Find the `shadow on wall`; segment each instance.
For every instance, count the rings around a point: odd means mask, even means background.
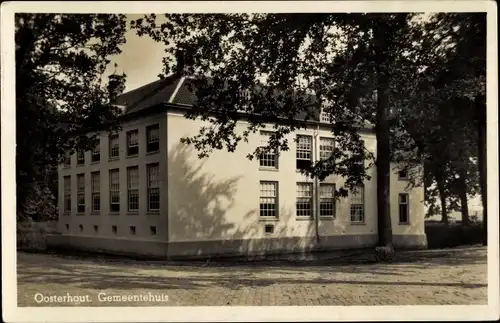
[[[236,233],[236,225],[227,220],[227,214],[234,205],[234,196],[237,192],[239,177],[234,177],[220,181],[215,179],[215,175],[203,172],[203,167],[207,160],[200,160],[192,161],[196,158],[194,148],[180,143],[168,153],[168,185],[170,194],[169,199],[169,240],[175,241],[215,239],[232,236]]]
[[[207,167],[208,159],[198,160],[195,150],[190,146],[179,143],[168,154],[169,220],[169,254],[173,256],[178,255],[216,255],[245,254],[300,249],[305,243],[298,238],[308,231],[307,235],[311,235],[312,220],[307,230],[296,230],[295,226],[290,224],[296,220],[289,209],[280,208],[280,222],[263,222],[259,220],[258,201],[258,183],[255,187],[257,193],[243,196],[238,190],[243,185],[249,185],[241,182],[243,175],[235,176],[225,176],[222,166],[218,176],[207,171],[214,166]],[[265,233],[265,225],[271,224],[275,226],[274,234]],[[247,187],[246,191],[253,190]],[[291,239],[285,237],[296,237]]]

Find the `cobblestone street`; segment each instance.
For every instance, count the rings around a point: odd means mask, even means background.
[[[243,264],[226,261],[182,263],[143,261],[125,259],[77,257],[37,254],[18,253],[18,306],[65,306],[69,305],[88,306],[143,306],[262,305],[394,305],[487,304],[487,280],[486,247],[470,247],[468,248],[403,253],[391,264],[362,263],[340,264],[332,260],[316,260],[309,262],[278,262],[266,261]],[[115,296],[142,295],[164,295],[163,300],[135,300],[131,298],[126,301],[106,301],[102,298]],[[89,295],[88,300],[81,303],[50,301],[47,296],[64,296]]]

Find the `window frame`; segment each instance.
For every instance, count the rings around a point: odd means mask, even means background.
[[[365,185],[361,185],[357,187],[358,192],[353,196],[353,195],[352,191],[350,195],[349,206],[349,215],[350,223],[353,224],[365,224],[366,219],[365,212]],[[361,215],[362,219],[360,220],[353,220],[353,207],[354,207],[359,210],[360,208],[361,212]],[[361,193],[361,203],[352,203],[353,197],[357,198]]]
[[[111,160],[115,160],[120,158],[120,151],[119,146],[120,148],[119,138],[119,134],[110,134],[108,137],[108,149],[109,159]],[[117,145],[115,146],[113,146],[113,142],[116,138]],[[115,155],[112,153],[116,151],[116,155]]]
[[[101,172],[97,171],[95,172],[91,172],[91,211],[94,213],[100,213],[101,209],[101,197],[100,193],[101,189],[101,178],[100,173]],[[97,175],[98,181],[98,185],[95,185],[95,179]],[[98,204],[98,208],[94,207]],[[96,201],[98,202],[96,205]]]
[[[137,166],[130,166],[132,167],[127,167],[127,211],[131,213],[138,213],[140,208],[140,191],[139,193],[140,187],[140,178],[139,167]],[[137,179],[136,188],[131,188],[131,172],[136,170],[137,174]],[[131,194],[134,193],[137,198],[136,202],[134,201],[137,205],[137,208],[131,208],[131,198],[135,195]]]
[[[410,223],[410,207],[409,209],[410,202],[410,198],[408,193],[399,193],[398,196],[398,218],[399,224],[404,225],[409,225]],[[401,221],[401,208],[404,204],[406,207],[405,213],[406,219],[406,221]],[[406,202],[404,203],[401,202],[401,197],[403,197],[403,196],[406,198]]]
[[[72,208],[71,189],[71,175],[68,175],[63,177],[63,201],[64,205],[63,207],[63,211],[65,214],[69,214],[72,212]]]
[[[270,151],[265,153],[261,153],[259,157],[259,168],[266,170],[279,170],[278,155],[276,149],[271,149]],[[270,137],[274,134],[272,131],[260,131],[261,141],[261,148],[267,147],[269,142]]]
[[[279,181],[259,181],[259,219],[277,219],[279,215]],[[274,190],[266,190],[264,185],[272,185]],[[264,208],[261,206],[265,205],[267,206],[273,204],[275,208],[271,209]],[[262,194],[265,192],[274,192],[274,195],[268,195]],[[273,203],[263,203],[263,201],[267,201],[269,200],[273,200]]]
[[[322,161],[326,160],[332,155],[335,148],[335,139],[330,137],[320,137],[319,140],[319,156]],[[331,146],[323,145],[323,142],[321,141],[331,141]],[[331,151],[325,151],[323,147],[331,147]],[[323,156],[326,155],[328,156]]]
[[[100,139],[98,139],[98,142],[94,148],[92,149],[91,154],[91,161],[92,163],[96,163],[100,162],[100,156],[101,158],[100,149]]]
[[[119,213],[120,211],[120,179],[120,170],[118,169],[110,169],[108,174],[109,178],[109,194],[110,212],[113,213]],[[117,179],[117,183],[113,183],[113,174],[115,174],[116,172]],[[118,198],[118,202],[113,202],[113,196],[115,196]],[[113,205],[118,205],[117,209],[113,209]],[[115,186],[112,185],[117,185]]]
[[[85,189],[85,175],[86,174],[82,173],[81,174],[77,174],[76,179],[77,177],[77,213],[82,214],[86,212],[86,208]],[[80,184],[80,179],[83,179],[83,184],[81,187]]]
[[[319,190],[319,216],[322,218],[336,218],[336,198],[335,194],[336,188],[336,184],[334,183],[320,183]],[[322,194],[322,187],[331,187],[333,188],[331,197],[323,197]],[[323,209],[322,206],[325,203],[332,204],[331,210],[332,214],[322,214]]]
[[[313,193],[314,188],[313,183],[301,182],[297,182],[296,185],[296,199],[295,203],[296,213],[295,211],[296,218],[302,219],[305,218],[313,218],[314,216],[314,191]],[[309,204],[310,206],[308,209],[304,208],[300,208],[301,212],[307,211],[311,213],[309,214],[299,214],[299,203],[305,203],[303,202],[305,201],[299,202],[299,199],[305,200],[309,200]],[[310,194],[310,196],[303,195],[299,195],[300,190],[298,189],[302,186],[307,187]],[[302,193],[307,191],[308,190],[304,190]]]
[[[147,182],[147,200],[148,204],[147,211],[151,213],[159,213],[161,205],[160,200],[161,195],[160,190],[160,170],[159,163],[146,164]],[[155,182],[156,187],[152,185],[151,172],[152,169],[156,169],[156,174],[157,178]],[[153,192],[157,198],[157,208],[151,208],[151,204],[155,202],[151,198]]]
[[[153,124],[146,127],[146,151],[147,153],[151,153],[158,152],[160,149],[160,128],[158,122],[157,124]],[[151,130],[156,130],[157,132],[157,138],[150,138]],[[152,147],[150,146],[155,145]]]
[[[135,156],[139,155],[139,143],[140,145],[139,138],[139,133],[138,129],[133,129],[135,130],[130,130],[126,132],[126,139],[127,153],[126,151],[127,156]],[[131,138],[134,134],[136,138],[136,142],[132,145],[131,144]],[[130,152],[133,147],[135,152]]]
[[[299,167],[299,162],[308,162],[309,166],[312,164],[313,158],[313,137],[310,135],[297,135],[296,150],[296,169],[299,170],[304,169],[306,168]],[[302,148],[298,148],[300,147],[300,139],[304,139],[307,138],[308,140],[309,149],[307,150]],[[299,157],[300,153],[305,154],[309,154],[309,158],[303,157]]]
[[[77,166],[81,166],[85,165],[85,151],[81,150],[78,150],[76,156],[77,154],[77,162],[76,160]],[[82,157],[84,158],[79,158]]]

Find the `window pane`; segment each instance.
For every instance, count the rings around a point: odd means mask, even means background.
[[[157,125],[153,125],[155,126],[149,126],[147,130],[147,136],[148,142],[155,142],[159,141],[159,126]]]
[[[148,187],[159,187],[159,165],[157,164],[153,164],[155,165],[149,165],[147,166],[148,180]]]
[[[137,146],[138,144],[138,132],[139,131],[135,130],[127,133],[127,145],[130,147]]]
[[[91,191],[94,192],[100,192],[100,173],[98,172],[94,172],[96,173],[91,173]]]
[[[320,159],[324,160],[329,158],[333,152],[334,146],[334,139],[330,138],[320,138]]]
[[[277,208],[276,202],[277,186],[277,182],[260,182],[260,216],[267,217],[275,217],[277,214],[276,210]]]
[[[138,167],[132,167],[127,169],[128,173],[128,188],[131,189],[138,189],[139,187],[139,180]]]

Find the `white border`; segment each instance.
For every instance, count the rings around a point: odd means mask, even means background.
[[[1,7],[1,78],[2,108],[1,112],[2,228],[2,285],[3,317],[6,322],[21,322],[152,321],[311,321],[440,320],[494,320],[499,318],[499,290],[498,179],[498,102],[497,19],[496,2],[490,1],[282,1],[247,1],[237,2],[215,1],[157,2],[141,1],[119,2],[41,2],[2,2]],[[487,12],[487,128],[488,214],[488,305],[479,306],[324,306],[311,308],[307,306],[270,307],[154,307],[84,308],[80,307],[36,308],[17,308],[16,260],[15,189],[15,116],[14,12],[142,13],[149,12],[181,12],[185,13],[202,12],[404,12],[437,12],[451,10],[458,12]]]

